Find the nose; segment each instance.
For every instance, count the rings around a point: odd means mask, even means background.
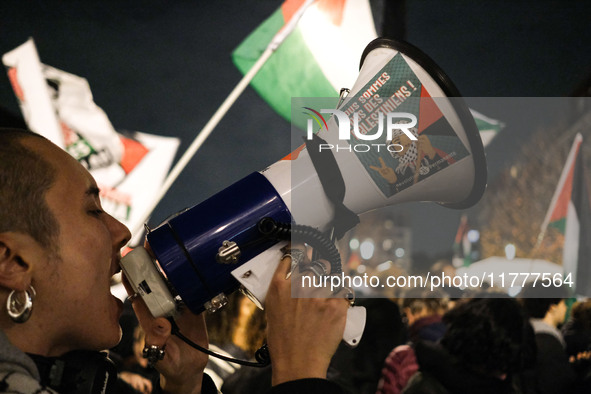
[[[122,223],[113,217],[109,215],[108,215],[107,221],[108,221],[107,225],[109,230],[110,231],[114,246],[118,247],[120,249],[124,247],[131,239],[131,234],[128,228]]]

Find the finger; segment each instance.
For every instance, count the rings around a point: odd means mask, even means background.
[[[306,261],[308,259],[306,246],[302,244],[293,244],[289,243],[287,247],[281,250],[285,253],[282,257],[281,261],[286,260],[289,265],[288,272],[285,274],[284,279],[289,279],[291,275],[294,271],[297,266]],[[279,271],[281,265],[280,263],[275,274],[279,276],[283,275],[283,271]]]
[[[132,306],[140,324],[146,334],[145,343],[149,345],[163,346],[171,333],[171,324],[166,318],[162,317],[154,318],[142,298],[137,298],[132,302]]]
[[[371,165],[368,167],[376,171],[381,171],[381,168],[379,167],[373,166]]]
[[[321,272],[325,275],[330,275],[332,268],[330,264],[327,260],[321,259],[312,261],[307,261],[301,264],[300,271],[307,275],[313,274],[316,272]],[[316,269],[311,269],[309,268],[314,265],[316,265],[319,267]]]
[[[148,324],[150,320],[155,319],[152,315],[147,306],[141,297],[134,297],[131,302],[135,313],[138,318],[138,321],[143,325]],[[129,293],[130,289],[129,289],[125,286]],[[126,281],[123,281],[125,285]]]
[[[382,157],[379,157],[380,165],[381,163],[382,168],[386,167],[385,161],[384,161]]]
[[[149,345],[164,346],[166,342],[171,335],[171,324],[166,318],[161,317],[151,320],[149,326],[144,328],[146,333],[145,342]]]
[[[150,392],[151,394],[153,389],[151,381],[147,380],[145,382],[145,392],[149,394]]]
[[[279,279],[284,279],[288,274],[291,270],[291,257],[287,256],[284,256],[281,260],[275,271],[274,276],[274,278]]]

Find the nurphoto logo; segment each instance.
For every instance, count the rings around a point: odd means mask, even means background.
[[[412,129],[417,125],[417,119],[414,114],[406,112],[379,112],[373,117],[374,123],[369,128],[360,121],[360,116],[358,111],[352,113],[352,123],[350,118],[345,112],[335,109],[320,109],[319,112],[309,107],[303,107],[312,118],[307,120],[307,139],[312,140],[314,132],[314,121],[321,128],[329,129],[326,121],[322,114],[330,114],[334,116],[338,124],[338,137],[339,141],[350,141],[352,136],[359,141],[384,141],[384,129],[385,131],[385,143],[358,143],[344,146],[331,144],[320,144],[319,150],[345,150],[359,152],[367,152],[373,149],[379,152],[382,147],[391,153],[403,152],[404,145],[394,142],[394,140],[397,136],[406,135],[410,140],[415,141],[419,140],[416,134]],[[374,128],[377,126],[376,132],[368,133],[368,129]]]

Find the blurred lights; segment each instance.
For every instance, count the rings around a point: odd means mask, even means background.
[[[478,230],[472,229],[468,231],[467,235],[467,239],[472,243],[474,243],[478,241],[480,237],[480,234]]]
[[[515,179],[516,178],[517,178],[519,174],[517,173],[519,172],[517,167],[515,166],[511,166],[510,171],[510,176]]]
[[[360,246],[359,248],[361,257],[366,260],[371,259],[374,253],[375,247],[373,240],[369,239],[366,239],[368,240],[363,241]]]
[[[379,264],[376,268],[378,272],[381,272],[390,269],[392,265],[392,262],[390,261],[386,261],[386,262]]]
[[[505,247],[505,254],[507,259],[511,260],[515,258],[516,254],[516,249],[515,245],[511,244],[507,244]]]
[[[405,250],[402,248],[397,248],[395,251],[395,253],[396,257],[400,258],[404,257],[405,253]]]
[[[521,292],[522,288],[521,286],[515,286],[508,289],[508,295],[512,297],[515,297]]]
[[[367,268],[365,265],[359,265],[357,268],[357,272],[361,274],[365,273]]]
[[[358,239],[354,238],[352,238],[349,243],[349,246],[351,250],[357,250],[359,247],[359,243]]]
[[[387,251],[391,249],[393,245],[393,243],[391,239],[384,239],[382,243],[382,247],[384,251]]]

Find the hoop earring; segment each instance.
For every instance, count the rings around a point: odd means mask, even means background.
[[[28,290],[20,291],[12,290],[7,299],[6,306],[8,316],[16,323],[24,323],[30,318],[33,308],[33,304],[36,294],[34,287],[30,285]]]

